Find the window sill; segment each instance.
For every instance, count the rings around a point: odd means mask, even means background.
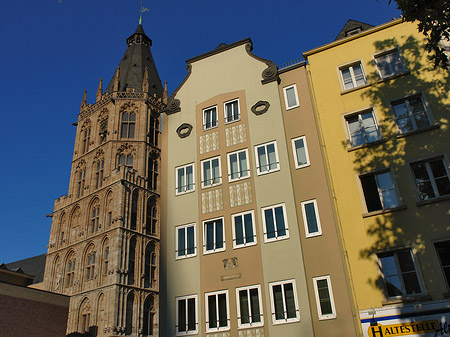
[[[299,104],[296,105],[288,107],[286,107],[285,111],[286,109],[286,111],[291,110],[295,108],[299,107]]]
[[[204,132],[207,131],[215,129],[219,128],[218,127],[218,125],[208,128],[205,129],[204,127],[203,130]]]
[[[371,212],[362,214],[363,218],[367,218],[373,216],[389,213],[402,210],[407,209],[407,207],[406,205],[403,205],[392,208],[376,211]]]
[[[261,172],[257,172],[257,176],[261,176],[272,173],[280,171],[280,170],[279,166],[277,169],[275,169],[267,171]]]
[[[406,75],[410,74],[410,71],[408,70],[401,73],[389,76],[389,77],[379,79],[378,82],[379,83],[386,82],[396,78],[402,77]]]
[[[289,235],[287,234],[288,235],[281,236],[274,238],[267,238],[265,237],[264,243],[269,243],[281,241],[289,239]]]
[[[431,300],[431,296],[427,295],[420,295],[420,294],[416,296],[407,296],[400,298],[387,299],[382,302],[382,305],[385,306],[390,305],[403,303],[418,302],[427,301]]]
[[[405,133],[399,134],[395,137],[400,138],[401,138],[416,134],[424,132],[431,131],[429,130],[439,129],[441,125],[440,123],[436,123],[436,124],[423,128],[415,130]]]
[[[175,196],[179,196],[189,194],[195,192],[195,188],[194,190],[190,190],[185,192],[176,193]]]
[[[350,89],[344,90],[341,91],[341,95],[344,95],[361,89],[366,88],[372,85],[370,84],[372,83],[366,83],[366,84],[356,87]]]
[[[238,119],[228,121],[224,121],[224,125],[226,125],[241,121],[241,120],[240,116]]]
[[[450,195],[446,195],[446,196],[437,197],[429,200],[418,201],[416,204],[417,206],[421,206],[430,204],[439,202],[444,201],[450,200]]]
[[[385,143],[388,140],[386,139],[381,139],[376,141],[364,144],[352,147],[348,147],[347,150],[347,152],[350,152],[364,148],[372,146],[374,146]]]
[[[222,182],[221,182],[219,183],[218,183],[210,185],[202,186],[202,190],[211,188],[216,187],[222,185]]]

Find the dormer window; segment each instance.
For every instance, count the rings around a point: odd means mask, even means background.
[[[362,31],[362,27],[358,27],[353,29],[352,29],[345,32],[346,37],[352,36],[357,34],[361,32]]]

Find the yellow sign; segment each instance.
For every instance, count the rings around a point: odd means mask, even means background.
[[[416,335],[421,335],[425,333],[434,333],[439,325],[437,320],[429,320],[431,321],[412,322],[390,325],[382,325],[378,323],[374,325],[369,326],[368,331],[369,337],[391,337],[395,336]]]

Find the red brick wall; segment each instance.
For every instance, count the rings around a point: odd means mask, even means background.
[[[62,337],[66,335],[66,328],[68,316],[68,307],[45,303],[19,298],[4,295],[0,295],[0,335],[6,337]]]

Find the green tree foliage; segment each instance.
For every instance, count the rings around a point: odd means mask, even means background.
[[[430,53],[429,57],[434,63],[435,67],[441,67],[448,70],[449,68],[449,60],[440,42],[443,40],[450,41],[450,0],[394,0],[397,4],[397,8],[401,10],[404,20],[413,22],[417,20],[419,22],[418,27],[419,31],[423,33],[427,39],[426,49]],[[388,0],[390,4],[392,0]]]

